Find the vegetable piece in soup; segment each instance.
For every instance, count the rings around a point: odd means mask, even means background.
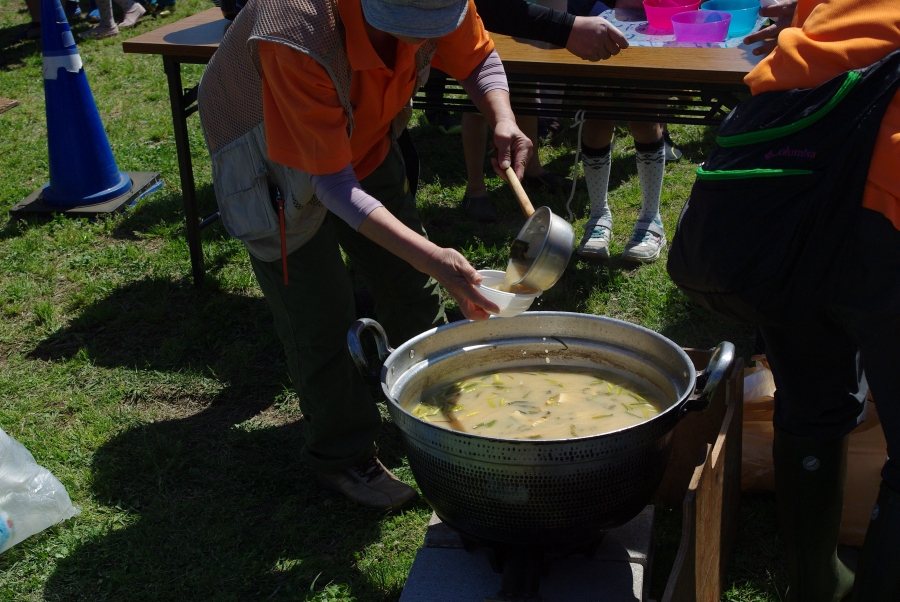
[[[582,437],[605,433],[637,424],[653,417],[664,408],[664,403],[647,388],[624,380],[618,375],[585,370],[544,369],[540,367],[479,374],[450,384],[439,385],[410,400],[403,406],[418,418],[449,429],[506,439],[561,439]]]

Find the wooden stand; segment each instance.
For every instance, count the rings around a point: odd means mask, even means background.
[[[661,602],[717,602],[720,598],[739,523],[742,432],[743,359],[737,358],[708,410],[691,414],[681,421],[674,434],[673,450],[669,468],[657,494],[659,501],[673,505],[681,501],[683,514],[681,542]],[[704,369],[711,352],[700,350],[687,350],[697,369]]]

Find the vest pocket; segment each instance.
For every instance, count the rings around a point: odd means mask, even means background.
[[[267,180],[268,173],[264,159],[252,137],[245,135],[223,148],[212,157],[213,182],[223,224],[230,235],[241,240],[253,240],[272,235],[278,231],[278,222],[270,199]]]

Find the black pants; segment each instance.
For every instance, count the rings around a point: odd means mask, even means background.
[[[888,444],[888,459],[882,472],[883,479],[896,491],[900,492],[900,233],[886,217],[872,210],[862,209],[856,228],[852,228],[848,254],[840,270],[838,291],[787,327],[761,328],[776,384],[774,423],[791,434],[823,440],[838,438],[851,432],[865,418],[865,396],[870,386]]]
[[[333,214],[329,214],[311,239],[288,256],[289,285],[283,285],[281,260],[266,262],[251,256],[251,264],[275,320],[275,328],[284,346],[289,370],[305,420],[305,444],[300,459],[314,469],[330,471],[345,469],[371,457],[375,452],[374,441],[381,424],[381,417],[374,400],[351,360],[346,341],[347,331],[355,319],[355,306],[351,282],[341,251],[348,256],[365,281],[376,302],[375,314],[395,346],[426,330],[446,323],[437,282],[356,231]],[[363,189],[376,198],[397,218],[416,233],[425,234],[406,172],[408,166],[393,147],[380,166],[360,182]]]

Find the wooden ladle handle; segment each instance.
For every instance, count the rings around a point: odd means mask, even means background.
[[[514,192],[518,202],[526,216],[526,217],[530,217],[535,211],[532,204],[522,186],[512,167],[511,166],[506,168],[506,175],[510,185]]]

